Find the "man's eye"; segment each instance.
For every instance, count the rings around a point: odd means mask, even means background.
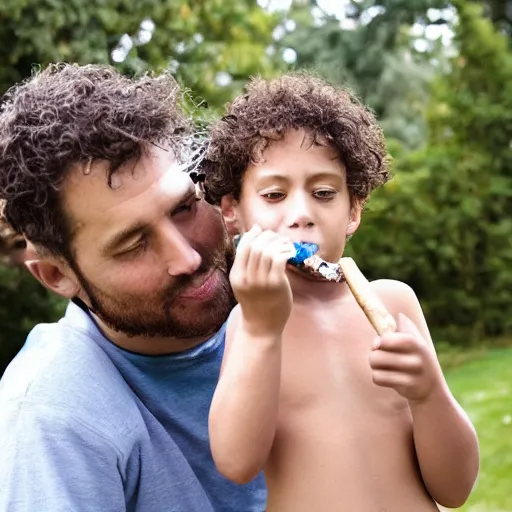
[[[200,200],[200,198],[194,197],[194,198],[186,203],[184,203],[175,208],[171,213],[171,216],[174,216],[178,214],[192,212],[192,210],[196,207],[196,203]]]
[[[261,194],[263,195],[261,196],[270,201],[277,201],[285,197],[285,194],[281,192],[268,192],[270,193]]]
[[[147,241],[146,239],[142,239],[136,244],[128,248],[122,252],[119,256],[128,258],[130,257],[134,257],[142,253],[146,250],[147,246]]]

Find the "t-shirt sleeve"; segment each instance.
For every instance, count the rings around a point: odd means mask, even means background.
[[[5,409],[0,414],[0,512],[126,512],[122,475],[120,471],[122,457],[118,450],[93,426],[79,419],[79,414],[74,415],[45,406],[25,402]]]

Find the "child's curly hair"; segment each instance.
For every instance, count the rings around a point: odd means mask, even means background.
[[[384,184],[390,177],[388,156],[384,136],[373,114],[347,90],[334,86],[315,76],[304,72],[296,72],[268,81],[261,78],[253,78],[245,88],[245,93],[238,97],[227,109],[226,115],[211,126],[209,147],[204,164],[208,200],[215,204],[226,194],[234,194],[235,200],[239,198],[243,173],[251,163],[262,162],[264,149],[273,141],[281,139],[287,131],[294,129],[304,129],[313,136],[315,141],[322,138],[336,151],[347,170],[347,184],[352,201],[365,202],[373,189]]]
[[[183,136],[192,129],[180,106],[180,90],[176,81],[168,74],[153,76],[146,75],[133,79],[123,76],[112,67],[98,65],[54,64],[35,74],[23,83],[13,87],[4,96],[0,114],[0,199],[3,205],[1,214],[17,233],[22,234],[34,244],[55,254],[69,258],[71,236],[68,216],[62,211],[59,190],[67,175],[76,164],[87,164],[99,160],[109,161],[109,186],[111,177],[125,162],[138,157],[150,146],[161,144],[167,148],[174,149]]]

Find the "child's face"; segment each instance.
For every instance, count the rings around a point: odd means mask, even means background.
[[[264,162],[250,165],[244,174],[240,198],[238,202],[228,198],[223,198],[222,207],[228,226],[234,223],[240,234],[248,231],[256,223],[262,228],[272,230],[296,242],[313,242],[319,245],[319,255],[329,261],[337,261],[343,253],[347,236],[353,234],[359,226],[361,210],[360,206],[351,204],[346,181],[345,168],[330,147],[310,144],[310,136],[304,141],[306,133],[302,130],[288,132],[283,139],[272,143],[263,153]]]

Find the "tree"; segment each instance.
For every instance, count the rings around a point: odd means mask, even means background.
[[[429,317],[444,336],[462,342],[511,333],[512,321],[508,312],[511,299],[512,273],[512,175],[512,54],[506,37],[496,31],[491,22],[482,16],[482,6],[474,2],[455,0],[459,19],[455,37],[458,53],[452,60],[450,70],[434,82],[428,118],[430,133],[428,144],[422,151],[399,156],[396,163],[397,179],[370,204],[378,212],[354,239],[353,248],[362,263],[374,277],[385,275],[406,280],[418,291]]]
[[[485,11],[490,18],[499,30],[504,32],[510,39],[512,36],[512,0],[486,0],[483,2],[486,8]]]
[[[409,31],[414,23],[427,23],[427,9],[446,7],[446,0],[388,0],[384,1],[366,0],[350,3],[346,9],[345,17],[341,20],[320,10],[316,1],[295,1],[288,15],[297,28],[282,38],[281,45],[292,47],[297,53],[296,66],[314,69],[332,82],[349,86],[375,111],[388,137],[396,139],[410,148],[420,147],[426,140],[426,125],[424,117],[424,108],[428,98],[428,84],[436,69],[431,63],[432,53],[421,53],[414,50],[414,38]]]
[[[52,0],[43,3],[38,0],[3,0],[0,6],[0,43],[5,50],[0,57],[0,93],[12,84],[30,75],[33,66],[58,61],[72,61],[80,63],[112,63],[128,74],[154,69],[172,69],[177,77],[199,97],[205,100],[213,107],[219,107],[239,90],[247,77],[257,73],[271,74],[280,63],[264,52],[271,39],[272,30],[279,21],[279,15],[269,13],[260,8],[255,0],[140,0],[136,2],[129,0]]]

